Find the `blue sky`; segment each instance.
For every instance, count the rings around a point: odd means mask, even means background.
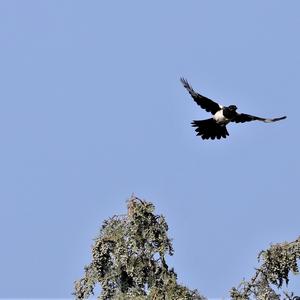
[[[228,296],[228,290],[253,273],[258,252],[273,243],[296,239],[299,235],[300,222],[299,185],[299,124],[300,34],[299,1],[256,0],[248,1],[229,0],[225,1],[157,1],[93,1],[59,0],[32,1],[2,0],[0,4],[0,77],[1,83],[0,136],[1,140],[0,155],[1,204],[0,217],[1,248],[0,265],[1,297],[71,297],[74,281],[82,276],[84,265],[90,262],[91,245],[103,220],[126,210],[126,201],[132,192],[156,205],[157,212],[165,215],[170,226],[170,235],[174,240],[175,254],[168,262],[179,274],[179,281],[209,297]],[[254,123],[229,125],[230,138],[220,141],[201,141],[190,126],[190,120],[208,118],[208,114],[195,104],[179,82],[180,75],[186,77],[195,89],[225,105],[236,104],[240,111],[265,117],[289,116],[286,120],[274,124]],[[294,277],[291,287],[299,286],[300,276]]]

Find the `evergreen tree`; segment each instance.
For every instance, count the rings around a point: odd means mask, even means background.
[[[101,294],[98,299],[106,300],[110,299],[163,300],[205,300],[196,290],[191,290],[177,282],[177,275],[174,270],[167,265],[166,260],[166,255],[173,255],[173,250],[172,243],[167,234],[168,230],[168,226],[163,216],[154,214],[154,204],[139,199],[133,196],[128,202],[128,210],[127,215],[115,216],[105,221],[95,242],[92,251],[92,261],[89,265],[85,267],[85,273],[84,277],[75,283],[75,290],[74,294],[77,300],[86,299],[93,293],[96,284],[100,284],[101,288]]]

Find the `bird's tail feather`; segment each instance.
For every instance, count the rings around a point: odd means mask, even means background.
[[[220,125],[216,123],[214,119],[210,118],[211,119],[201,120],[195,120],[190,124],[194,127],[196,127],[195,131],[197,132],[197,136],[199,136],[203,139],[216,139],[214,138],[220,139],[221,137],[226,138],[226,136],[230,136],[227,130],[225,125]]]

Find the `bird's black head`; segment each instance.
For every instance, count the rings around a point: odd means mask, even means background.
[[[229,107],[228,105],[229,110],[234,111],[238,110],[236,109],[238,108],[234,105],[230,105]]]

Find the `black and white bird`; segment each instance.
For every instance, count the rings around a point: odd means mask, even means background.
[[[268,123],[274,122],[285,119],[286,116],[271,119],[269,118],[263,118],[247,114],[241,113],[236,112],[237,108],[235,105],[223,106],[204,96],[194,91],[193,89],[186,79],[180,78],[182,83],[194,100],[200,107],[213,114],[213,117],[208,119],[202,120],[195,120],[190,124],[194,127],[196,127],[197,136],[199,136],[203,139],[216,139],[225,138],[230,135],[227,130],[226,125],[231,122],[242,123],[256,120],[261,121]]]

